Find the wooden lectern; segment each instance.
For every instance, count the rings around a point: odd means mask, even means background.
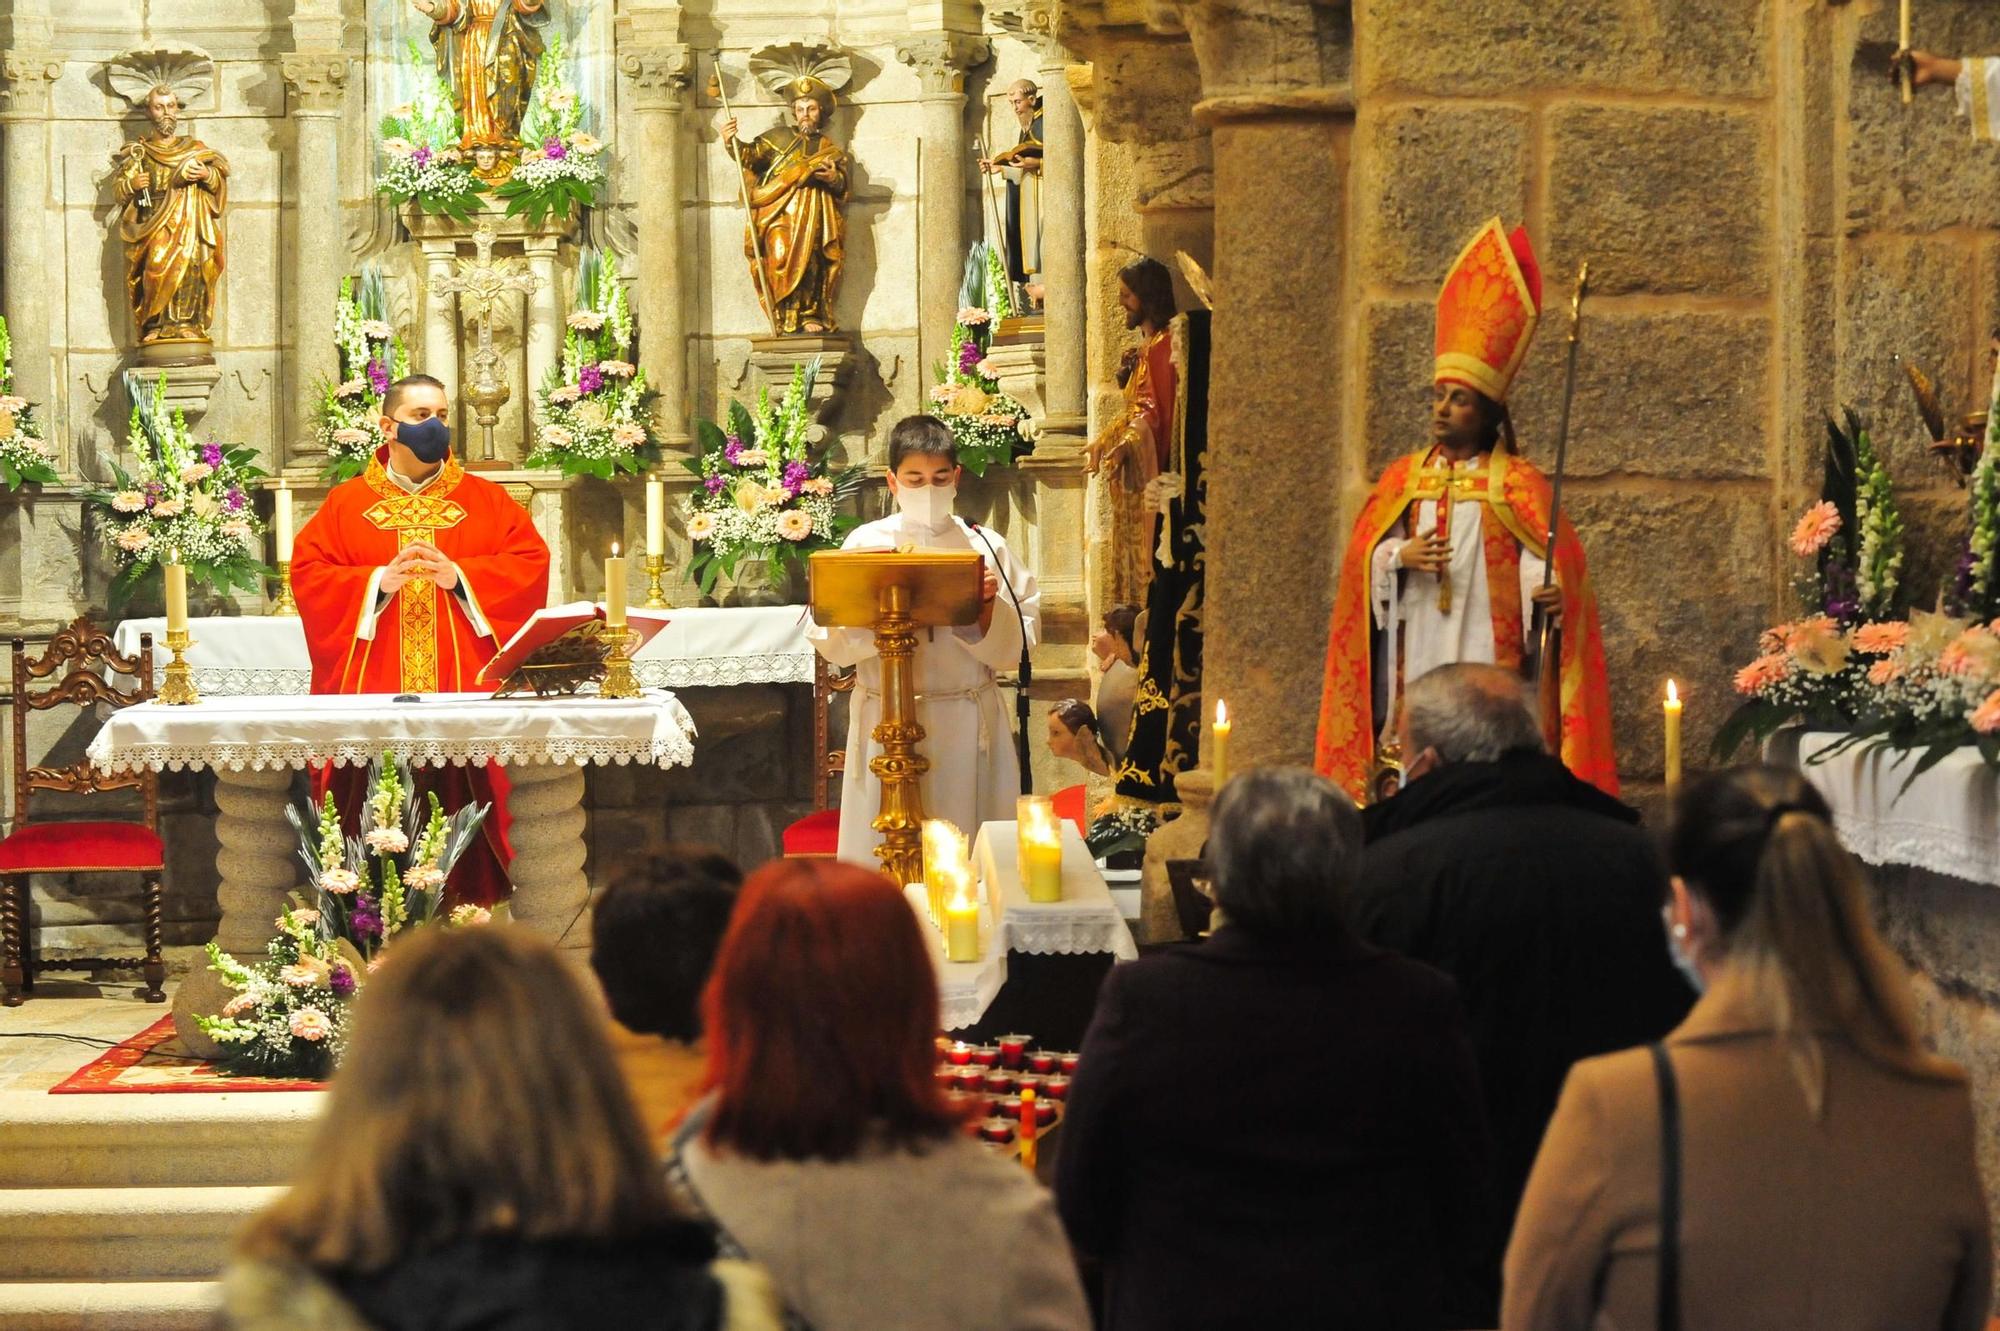
[[[981,609],[982,557],[974,552],[823,551],[809,556],[809,600],[813,618],[820,627],[872,629],[882,669],[882,712],[873,734],[882,751],[869,765],[881,784],[880,810],[871,825],[884,837],[876,852],[886,872],[900,885],[922,880],[921,827],[924,817],[919,781],[930,765],[916,748],[926,733],[917,722],[913,662],[917,629],[969,625],[977,622]]]

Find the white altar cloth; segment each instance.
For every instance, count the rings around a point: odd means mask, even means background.
[[[804,636],[807,609],[801,606],[697,607],[669,609],[670,621],[634,658],[634,676],[643,687],[672,689],[770,683],[812,683],[814,652]],[[300,619],[288,615],[196,618],[189,624],[194,643],[187,654],[197,690],[205,696],[302,695],[310,693],[310,661]],[[114,631],[114,645],[124,654],[137,653],[141,633],[152,633],[156,688],[168,663],[164,618],[124,620]]]
[[[946,961],[942,932],[929,920],[927,899],[922,885],[907,885],[905,891],[925,940],[938,982],[940,1001],[940,1029],[947,1031],[961,1030],[979,1023],[1007,979],[1007,951],[998,944],[990,920],[982,916],[982,953],[980,961],[968,963]]]
[[[2000,885],[2000,776],[1969,746],[1953,752],[1902,789],[1920,754],[1889,751],[1866,752],[1863,744],[1816,762],[1815,757],[1845,737],[1836,732],[1793,732],[1775,736],[1767,753],[1775,761],[1793,761],[1832,806],[1839,835],[1850,851],[1868,863],[1909,865],[1979,883]]]
[[[1112,953],[1120,962],[1138,957],[1135,941],[1080,833],[1068,822],[1061,823],[1063,900],[1052,903],[1030,902],[1020,881],[1016,822],[995,820],[981,826],[973,844],[972,860],[987,900],[997,908],[1003,950],[1037,954]]]
[[[671,693],[650,690],[634,700],[607,700],[588,694],[565,698],[494,700],[482,694],[428,694],[420,702],[396,703],[389,694],[219,698],[188,706],[169,706],[151,701],[113,711],[86,751],[93,765],[108,771],[210,768],[232,771],[301,768],[317,763],[363,766],[386,752],[418,766],[498,762],[504,765],[646,763],[668,766],[692,764],[695,727],[685,709]]]

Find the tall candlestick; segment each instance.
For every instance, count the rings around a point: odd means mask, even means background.
[[[281,563],[290,562],[293,554],[294,531],[293,522],[293,494],[282,480],[274,495],[274,523],[276,558]]]
[[[1912,0],[1900,0],[1899,13],[1898,48],[1899,54],[1911,50],[1912,27],[1911,18]],[[1913,85],[1910,66],[1907,60],[1898,60],[1898,80],[1902,103],[1909,104],[1913,97]]]
[[[645,553],[649,558],[660,557],[665,554],[664,521],[664,480],[657,476],[648,476],[645,485],[646,526],[646,540]]]
[[[1228,778],[1227,745],[1232,727],[1224,700],[1217,699],[1215,718],[1211,728],[1211,752],[1209,766],[1212,773],[1214,790],[1219,794]]]
[[[611,555],[605,560],[605,601],[607,626],[616,629],[624,628],[627,621],[626,559],[619,554],[619,545],[614,542]]]
[[[177,550],[170,561],[163,566],[167,624],[169,633],[186,633],[188,625],[188,603],[186,567],[180,560]]]
[[[1679,696],[1676,683],[1669,679],[1664,706],[1665,736],[1665,779],[1670,795],[1678,790],[1682,776],[1682,723],[1683,703]]]

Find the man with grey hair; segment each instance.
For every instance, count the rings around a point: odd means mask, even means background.
[[[1401,725],[1407,768],[1404,790],[1366,811],[1367,842],[1354,895],[1354,924],[1363,938],[1442,968],[1458,979],[1477,1052],[1495,1146],[1502,1215],[1511,1219],[1570,1064],[1581,1058],[1653,1041],[1678,1024],[1694,997],[1669,960],[1660,911],[1668,887],[1659,856],[1636,811],[1580,779],[1546,751],[1528,688],[1515,673],[1492,665],[1456,664],[1435,669],[1407,685]]]

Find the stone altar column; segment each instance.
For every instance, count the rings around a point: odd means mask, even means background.
[[[919,363],[928,382],[928,367],[946,356],[957,309],[967,243],[968,178],[973,169],[964,124],[964,72],[988,59],[991,47],[986,39],[958,33],[938,32],[909,36],[896,45],[897,58],[914,69],[920,80],[920,141],[917,179]]]
[[[273,933],[273,923],[298,879],[297,838],[283,814],[290,799],[293,772],[287,769],[234,771],[218,768],[216,790],[220,919],[215,940],[224,951],[246,962],[260,959]],[[173,996],[172,1009],[177,1034],[191,1052],[202,1057],[219,1057],[222,1047],[198,1030],[195,1015],[215,1015],[233,992],[204,964],[188,971]]]
[[[629,49],[620,57],[620,69],[633,85],[637,142],[631,161],[645,164],[646,190],[655,202],[633,210],[637,239],[637,275],[632,294],[632,305],[639,332],[639,364],[660,394],[659,421],[667,448],[687,448],[692,404],[688,389],[685,292],[680,243],[680,202],[683,196],[682,149],[682,94],[694,75],[695,60],[687,44],[670,43]]]
[[[1041,43],[1040,87],[1043,101],[1045,163],[1043,181],[1042,224],[1043,281],[1045,288],[1045,430],[1082,435],[1086,427],[1087,397],[1085,306],[1089,291],[1085,270],[1085,143],[1082,120],[1067,77],[1069,57],[1050,32]]]
[[[47,126],[50,85],[62,72],[62,61],[51,51],[17,49],[0,53],[0,134],[4,134],[4,189],[0,192],[0,244],[4,244],[4,311],[15,346],[16,391],[42,406],[44,422],[52,420],[56,408],[51,360],[50,289],[60,292],[60,285],[46,286],[49,271],[44,242],[50,211]],[[63,458],[62,469],[73,470],[73,459]]]
[[[534,282],[526,297],[526,318],[524,324],[525,383],[519,387],[527,410],[532,418],[534,396],[560,359],[564,324],[556,277],[556,257],[562,239],[559,235],[527,237],[523,242],[527,268]]]
[[[437,378],[448,386],[448,396],[455,408],[459,384],[458,328],[455,296],[438,292],[432,285],[440,279],[451,279],[454,275],[457,246],[456,240],[431,238],[420,242],[424,258],[424,311],[422,345],[423,362],[412,368]],[[462,420],[459,429],[467,429]]]
[[[340,223],[339,121],[350,68],[349,57],[336,51],[300,52],[282,58],[281,71],[292,96],[295,145],[291,163],[291,188],[300,205],[295,211],[296,241],[286,257],[295,393],[300,415],[290,423],[293,432],[279,449],[278,465],[320,462],[308,425],[313,383],[337,379],[337,352],[333,342],[331,312],[349,258]]]

